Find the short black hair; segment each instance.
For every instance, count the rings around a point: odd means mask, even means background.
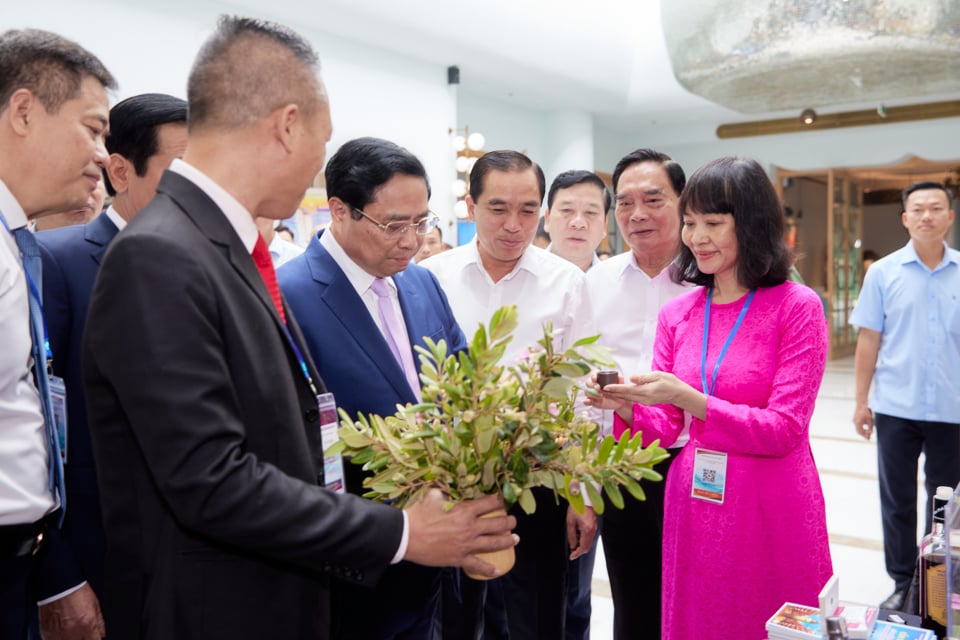
[[[908,199],[911,194],[917,191],[924,190],[940,190],[944,192],[947,198],[948,208],[952,208],[953,195],[950,189],[938,182],[932,181],[919,181],[913,183],[903,191],[902,200],[904,209],[906,209]]]
[[[681,195],[685,186],[686,180],[685,173],[680,165],[664,153],[652,149],[642,148],[633,151],[624,156],[617,164],[612,175],[612,183],[614,194],[618,191],[619,180],[623,172],[632,165],[649,162],[660,165],[666,173],[676,194]]]
[[[705,164],[692,175],[681,196],[678,209],[681,219],[687,212],[728,214],[733,216],[738,249],[737,276],[739,284],[749,289],[779,285],[788,279],[793,257],[784,240],[785,217],[781,203],[769,178],[759,163],[752,159],[735,157],[721,157]],[[713,275],[701,273],[691,250],[684,244],[681,249],[677,279],[712,288],[714,281]]]
[[[609,191],[601,178],[593,172],[584,170],[568,170],[557,175],[550,187],[547,198],[548,208],[551,208],[557,191],[569,188],[579,184],[592,184],[600,188],[602,194],[603,206],[603,212],[606,216],[611,204],[611,196]]]
[[[471,170],[469,191],[472,201],[477,202],[482,194],[486,175],[492,170],[504,172],[521,172],[532,170],[537,177],[541,204],[546,190],[545,177],[541,167],[525,155],[517,151],[511,150],[495,150],[487,153],[480,157]]]
[[[22,88],[28,89],[51,115],[58,112],[63,103],[78,96],[85,76],[94,78],[106,89],[116,89],[116,80],[97,57],[76,43],[51,32],[37,29],[6,30],[0,36],[0,112],[5,110],[13,93]]]
[[[162,125],[172,123],[187,123],[187,104],[185,100],[170,95],[157,93],[145,93],[128,98],[116,104],[110,111],[110,122],[109,133],[106,139],[106,148],[109,154],[117,153],[131,162],[137,176],[145,176],[148,160],[158,152],[157,128]],[[105,185],[108,193],[112,196],[116,193],[105,170]]]
[[[317,91],[322,88],[319,78],[319,58],[309,42],[293,30],[276,23],[244,17],[221,16],[214,33],[201,47],[188,77],[189,128],[208,126],[212,128],[230,129],[252,124],[284,105],[294,103],[306,112],[318,107]],[[327,101],[324,94],[321,103]]]
[[[377,191],[395,175],[399,174],[417,177],[424,179],[429,199],[431,191],[426,171],[423,165],[417,157],[406,149],[390,141],[372,137],[364,137],[349,141],[340,147],[327,163],[325,170],[326,189],[328,198],[337,197],[351,208],[351,215],[355,220],[363,217],[353,209],[363,209],[376,198]]]

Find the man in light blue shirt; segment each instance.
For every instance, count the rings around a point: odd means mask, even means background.
[[[911,237],[906,246],[873,264],[865,277],[859,300],[849,322],[860,328],[855,359],[856,406],[853,420],[858,433],[868,440],[877,429],[879,478],[886,570],[896,584],[894,592],[880,607],[900,610],[913,575],[917,556],[916,523],[917,511],[915,482],[919,453],[925,454],[926,532],[931,530],[932,495],[938,485],[956,486],[960,479],[960,252],[947,246],[945,239],[954,219],[950,192],[937,182],[918,182],[904,190],[902,222]],[[872,380],[874,392],[867,398]]]

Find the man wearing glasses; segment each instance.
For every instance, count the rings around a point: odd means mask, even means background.
[[[438,219],[428,208],[430,189],[425,169],[415,155],[391,142],[374,138],[361,138],[345,143],[328,162],[325,173],[331,218],[330,228],[312,239],[304,254],[289,261],[277,272],[280,286],[304,333],[310,353],[338,406],[354,417],[360,412],[392,416],[398,404],[420,401],[419,361],[412,345],[424,345],[424,337],[446,340],[452,353],[466,348],[465,340],[436,278],[429,271],[410,263],[427,233],[436,227]],[[339,581],[332,586],[333,638],[431,638],[439,597],[440,571],[402,561],[390,567],[374,590]],[[346,485],[349,492],[362,494],[360,468],[346,465]]]

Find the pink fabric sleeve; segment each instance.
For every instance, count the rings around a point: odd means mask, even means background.
[[[743,455],[783,457],[808,440],[808,429],[825,366],[828,341],[828,331],[821,303],[810,290],[786,298],[777,318],[777,326],[767,329],[778,333],[778,364],[772,374],[773,381],[765,408],[732,403],[715,397],[708,397],[705,423],[695,420],[693,428],[698,431],[697,439],[703,446]]]

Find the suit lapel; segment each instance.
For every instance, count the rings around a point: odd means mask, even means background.
[[[414,402],[415,398],[403,371],[393,355],[385,339],[372,318],[366,306],[344,273],[318,240],[313,240],[307,258],[313,279],[325,286],[320,298],[331,312],[353,337],[358,347],[365,352],[381,373],[405,402]]]
[[[191,181],[181,175],[168,170],[164,173],[157,190],[166,194],[176,201],[185,214],[225,257],[242,280],[254,293],[285,339],[288,355],[295,360],[297,355],[290,340],[291,333],[299,334],[299,330],[288,332],[287,327],[281,319],[252,257],[247,251],[226,216],[207,194]],[[301,338],[299,348],[315,381],[322,387],[322,384]],[[293,317],[283,299],[285,315],[293,322]],[[297,365],[295,376],[305,380]]]
[[[278,314],[264,282],[251,256],[246,250],[226,216],[206,193],[188,179],[174,172],[165,171],[157,190],[170,195],[204,235],[221,250],[239,276],[256,295],[281,332],[285,332],[285,327]]]
[[[105,213],[102,213],[84,227],[84,239],[91,244],[91,257],[96,264],[100,264],[107,249],[109,244],[118,232],[117,227]]]

